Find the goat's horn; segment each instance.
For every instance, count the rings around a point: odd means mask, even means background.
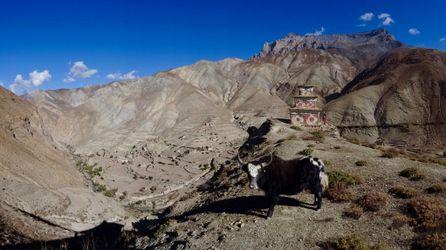
[[[269,158],[270,156],[270,158],[269,162],[266,163],[265,161],[264,166],[267,166],[271,164],[273,160],[273,152],[274,154],[273,150],[270,154]]]
[[[242,161],[241,157],[240,156],[240,152],[239,150],[237,154],[237,158],[238,162],[242,165],[245,165],[246,163]]]

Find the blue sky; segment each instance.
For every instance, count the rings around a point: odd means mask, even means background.
[[[301,1],[282,0],[268,1],[257,0],[199,1],[145,1],[141,0],[67,1],[2,0],[0,4],[0,83],[7,87],[16,82],[16,91],[22,93],[36,88],[43,89],[70,88],[109,82],[115,79],[131,78],[135,76],[147,76],[159,71],[193,63],[201,59],[216,60],[231,57],[247,59],[259,51],[264,42],[278,39],[291,32],[303,34],[323,29],[324,34],[339,33],[352,33],[385,27],[400,40],[408,44],[446,50],[446,20],[444,16],[446,1],[353,0]]]

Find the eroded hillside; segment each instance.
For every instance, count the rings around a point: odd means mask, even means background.
[[[378,141],[395,144],[407,148],[427,145],[439,148],[444,147],[446,140],[446,53],[434,50],[407,48],[394,50],[381,59],[374,67],[361,73],[345,87],[343,96],[329,103],[325,108],[328,112],[331,123],[339,127],[344,136],[358,138],[372,142]]]

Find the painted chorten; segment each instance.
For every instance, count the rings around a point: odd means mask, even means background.
[[[317,126],[321,125],[321,109],[319,109],[317,104],[318,98],[314,92],[314,86],[310,85],[305,85],[301,86],[298,86],[298,95],[294,97],[294,106],[290,110],[290,117],[292,125],[311,126]]]

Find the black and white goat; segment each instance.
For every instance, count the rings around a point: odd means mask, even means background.
[[[308,188],[315,196],[314,204],[318,211],[322,205],[322,191],[328,187],[328,177],[325,172],[325,167],[323,163],[320,159],[311,157],[305,157],[289,160],[285,160],[273,154],[270,156],[265,156],[245,164],[238,155],[238,160],[243,166],[244,171],[246,171],[249,177],[249,184],[250,188],[255,189],[259,188],[264,191],[269,203],[269,209],[267,215],[268,218],[272,217],[275,206],[278,202],[281,194],[288,195],[294,195],[299,193]]]

